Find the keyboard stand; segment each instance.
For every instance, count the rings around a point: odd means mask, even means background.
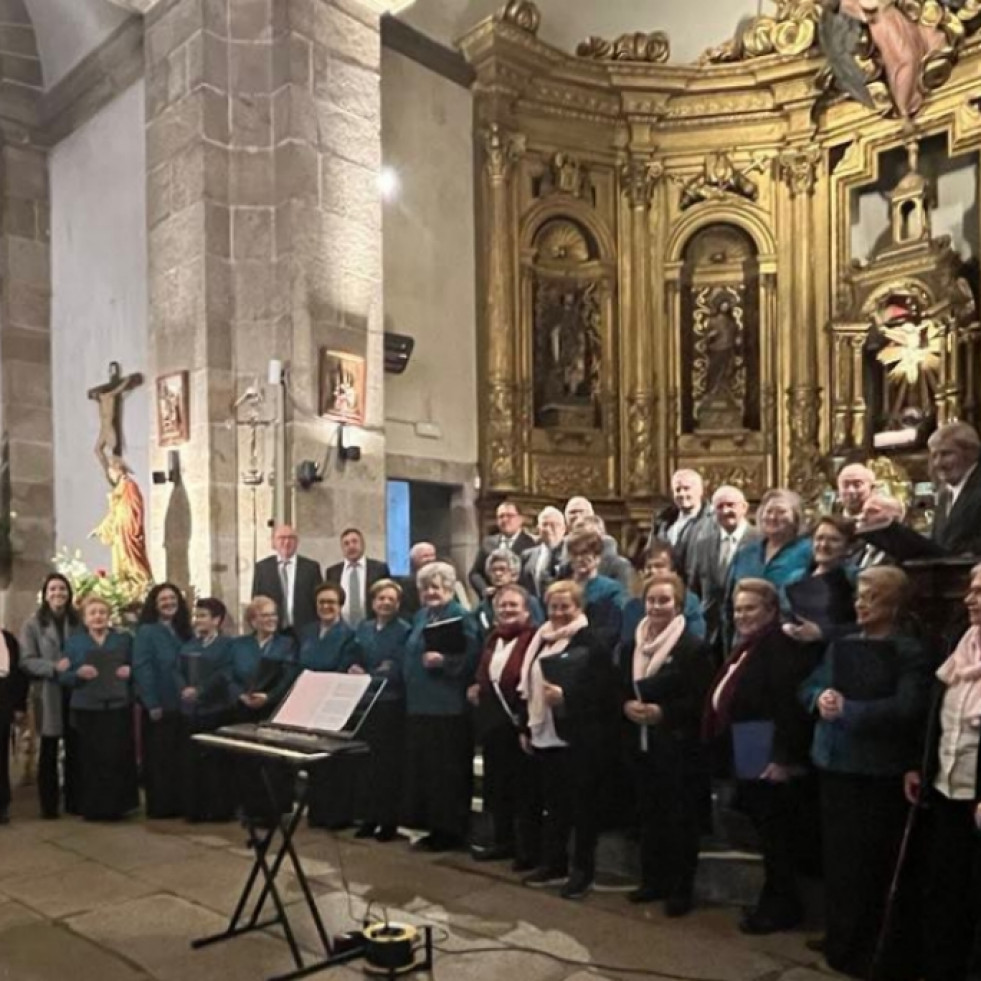
[[[267,981],[292,981],[364,955],[364,943],[360,933],[334,938],[328,934],[293,841],[294,835],[308,809],[309,781],[308,770],[327,763],[331,757],[323,755],[314,761],[298,761],[289,754],[279,760],[294,771],[296,790],[293,812],[268,821],[253,815],[243,815],[242,820],[254,858],[253,864],[227,927],[219,933],[193,940],[190,947],[198,949],[253,932],[281,926],[295,964],[296,969],[271,977]],[[301,889],[305,903],[313,921],[324,956],[313,963],[305,963],[277,884],[277,878],[287,857]],[[210,748],[253,757],[258,765],[265,792],[270,804],[270,814],[278,814],[279,808],[272,778],[269,771],[271,754],[265,749],[259,757],[255,745],[242,742],[235,748],[230,741],[205,734],[195,738]],[[261,918],[270,899],[274,910],[273,915]],[[261,875],[262,887],[257,891]]]

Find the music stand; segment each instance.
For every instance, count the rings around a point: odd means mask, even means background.
[[[271,977],[267,981],[292,981],[364,955],[364,940],[360,933],[332,937],[327,931],[292,839],[308,809],[310,771],[329,765],[331,759],[340,755],[367,755],[369,748],[366,743],[347,738],[341,733],[324,732],[303,750],[246,739],[246,731],[260,726],[232,726],[218,732],[196,734],[193,738],[210,749],[252,758],[257,764],[262,785],[270,810],[264,815],[243,811],[241,817],[255,859],[228,924],[223,931],[191,941],[191,948],[197,949],[270,927],[281,926],[296,969]],[[324,953],[313,963],[305,963],[276,881],[287,857],[292,867]],[[287,767],[291,772],[294,783],[294,804],[291,813],[284,813],[272,771],[274,767]],[[372,684],[352,710],[352,716],[365,701],[370,709],[384,684],[378,685],[373,678]],[[275,913],[263,919],[263,911],[270,900]],[[358,729],[368,715],[366,710],[358,714]],[[253,900],[261,876],[262,886]]]

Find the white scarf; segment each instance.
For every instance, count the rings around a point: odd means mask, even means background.
[[[2,631],[0,631],[0,678],[5,678],[10,675],[11,667],[11,656],[4,636]]]
[[[965,715],[972,719],[981,717],[981,627],[973,626],[965,633],[953,653],[936,672],[936,677],[950,687],[961,684],[967,685],[971,688],[964,706]]]
[[[548,622],[539,628],[529,645],[522,667],[522,675],[518,690],[528,703],[529,725],[533,727],[543,724],[550,710],[544,700],[544,688],[545,680],[539,662],[541,658],[554,656],[564,651],[575,634],[589,625],[585,613],[581,613],[564,627],[555,628]]]
[[[637,628],[635,635],[635,645],[633,657],[633,678],[635,682],[656,674],[667,660],[684,631],[686,624],[684,616],[679,613],[662,632],[649,640],[649,617],[643,618]]]

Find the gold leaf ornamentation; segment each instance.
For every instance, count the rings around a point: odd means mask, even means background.
[[[497,19],[502,22],[509,23],[530,34],[537,35],[541,20],[541,14],[536,5],[530,0],[510,0],[497,15]]]
[[[605,61],[624,61],[648,63],[666,63],[670,57],[670,43],[667,33],[660,31],[650,33],[636,32],[622,35],[612,40],[591,36],[578,45],[576,53],[579,57]]]

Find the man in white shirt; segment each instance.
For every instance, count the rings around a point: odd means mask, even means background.
[[[905,517],[906,509],[901,501],[881,493],[873,493],[866,500],[856,524],[856,530],[860,531],[865,528],[888,524],[890,522],[902,523]],[[896,564],[884,551],[867,542],[854,556],[855,565],[860,570],[880,565]]]
[[[542,599],[547,588],[557,577],[561,561],[561,547],[567,528],[563,513],[553,506],[547,506],[538,514],[537,525],[540,540],[537,545],[525,552],[522,562],[522,571],[519,582],[531,594]]]
[[[274,530],[272,543],[275,554],[255,563],[252,596],[265,596],[277,602],[280,629],[300,629],[316,620],[314,594],[316,587],[322,582],[319,562],[297,554],[299,539],[297,533],[291,526],[283,525]]]
[[[843,515],[853,521],[857,521],[862,513],[862,509],[872,493],[876,480],[874,472],[863,464],[853,463],[843,467],[837,477],[838,496],[842,506]]]
[[[973,427],[963,422],[952,422],[939,427],[928,440],[930,466],[938,486],[937,503],[931,536],[933,540],[953,554],[981,555],[981,471],[978,467],[978,460],[981,453],[981,440]]]
[[[692,572],[692,563],[688,548],[697,538],[702,527],[711,523],[711,508],[704,501],[704,485],[701,475],[690,469],[680,469],[673,474],[671,484],[673,504],[660,513],[653,522],[649,542],[657,539],[671,543],[675,557],[675,567],[686,579],[690,579]]]
[[[358,528],[348,528],[343,531],[340,538],[340,545],[344,561],[331,566],[325,572],[325,581],[338,583],[344,588],[346,598],[342,613],[346,622],[353,627],[365,619],[371,617],[370,590],[377,580],[390,578],[390,571],[386,562],[366,557],[364,536]]]

